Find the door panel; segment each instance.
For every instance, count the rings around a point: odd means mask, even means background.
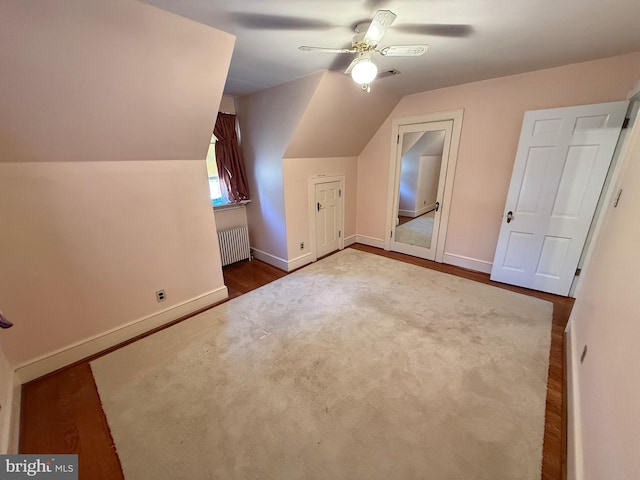
[[[627,107],[628,102],[613,103],[525,112],[521,134],[491,276],[493,280],[563,295],[568,294],[613,154]],[[512,212],[511,221],[507,222],[508,212]]]
[[[320,257],[339,249],[340,239],[340,224],[341,200],[340,181],[335,182],[321,183],[315,185],[316,215],[315,214],[316,230],[316,256]]]

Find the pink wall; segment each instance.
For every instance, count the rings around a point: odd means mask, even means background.
[[[358,191],[357,234],[380,240],[384,239],[391,132],[391,119],[401,117],[464,108],[464,118],[445,251],[449,253],[492,263],[524,112],[529,110],[604,102],[624,99],[631,86],[640,76],[640,52],[627,55],[483,81],[411,95],[403,98],[358,157]]]
[[[309,233],[310,229],[309,206],[309,178],[321,175],[329,176],[338,175],[344,175],[345,179],[344,204],[345,209],[344,228],[343,237],[347,240],[355,235],[356,213],[357,157],[351,157],[283,159],[283,168],[284,182],[286,186],[285,198],[287,231],[288,260],[292,261],[301,256],[310,253],[309,249],[311,244]],[[305,247],[303,251],[299,247],[300,242],[305,242]]]
[[[324,73],[318,72],[287,83],[236,99],[236,107],[240,126],[242,147],[252,200],[247,209],[251,246],[275,259],[287,260],[287,249],[282,160],[285,151],[302,116]]]
[[[214,220],[209,201],[204,161],[159,161],[10,163],[0,164],[0,205],[11,205],[2,212],[3,234],[0,238],[0,303],[2,310],[15,324],[13,328],[2,332],[2,347],[12,365],[20,364],[93,336],[184,302],[223,286],[223,281]],[[168,300],[158,304],[154,292],[165,288]]]
[[[0,10],[0,61],[2,65],[0,115],[0,210],[3,233],[0,238],[0,308],[16,325],[2,334],[0,341],[12,368],[203,295],[224,288],[214,219],[209,201],[204,160],[233,49],[235,37],[147,5],[126,0],[45,0],[37,2],[2,2]],[[168,300],[157,304],[154,291],[165,288]]]
[[[351,209],[349,228],[355,230],[355,166],[353,160],[399,99],[380,88],[369,94],[360,91],[350,78],[341,74],[324,71],[250,95],[238,98],[236,103],[242,138],[242,146],[249,177],[252,199],[247,211],[252,247],[267,256],[258,257],[286,270],[286,263],[309,252],[299,250],[299,243],[308,237],[308,207],[307,178],[302,179],[299,175],[330,174],[349,172],[349,181],[354,183],[350,190],[353,197],[346,202]],[[304,192],[300,187],[304,179]],[[293,164],[282,159],[292,159]],[[285,174],[288,168],[290,175]]]
[[[0,161],[54,161],[191,159],[204,158],[224,84],[235,37],[225,33],[141,3],[128,0],[40,0],[36,2],[3,2],[0,6],[0,44],[10,48],[0,48],[0,62],[3,66],[0,85],[3,94],[0,119],[2,154]]]
[[[615,190],[624,189],[617,208],[608,207],[605,213],[605,222],[595,245],[594,253],[584,272],[585,278],[571,316],[571,331],[576,349],[573,353],[574,375],[579,385],[580,424],[582,435],[585,480],[638,478],[640,474],[640,457],[637,452],[640,441],[640,380],[636,368],[640,363],[640,349],[637,342],[640,337],[640,299],[638,295],[637,276],[640,269],[640,251],[638,247],[640,231],[640,124],[636,123],[630,141],[628,153],[622,161],[627,165]],[[579,357],[585,344],[589,347],[584,363],[580,364]]]
[[[316,158],[347,157],[359,155],[374,133],[401,98],[384,90],[384,82],[376,83],[369,94],[363,91],[350,77],[340,72],[326,71],[323,76],[305,112],[298,125],[285,153],[285,158]]]

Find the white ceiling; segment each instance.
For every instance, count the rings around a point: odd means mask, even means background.
[[[296,47],[304,45],[342,48],[350,46],[354,24],[371,19],[377,9],[390,9],[399,16],[383,39],[380,45],[430,44],[427,53],[423,57],[406,58],[374,56],[380,70],[396,68],[401,75],[377,80],[379,85],[403,95],[452,85],[632,52],[640,50],[640,0],[271,0],[144,0],[145,2],[236,35],[237,39],[225,90],[226,95],[237,96],[257,91],[321,69],[345,69],[352,56],[302,52]],[[469,34],[462,37],[440,36],[410,33],[405,30],[421,30],[415,24],[450,24],[471,26],[460,29]]]

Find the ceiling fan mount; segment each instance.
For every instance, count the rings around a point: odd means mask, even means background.
[[[377,67],[370,58],[373,53],[378,53],[384,56],[419,56],[425,53],[428,45],[387,46],[382,48],[377,48],[380,41],[397,16],[389,10],[378,10],[371,21],[360,22],[354,26],[355,35],[352,40],[352,48],[330,48],[302,46],[298,48],[302,51],[341,54],[356,54],[356,57],[347,68],[344,73],[351,74],[355,82],[361,85],[363,90],[369,92],[371,83],[377,76]]]

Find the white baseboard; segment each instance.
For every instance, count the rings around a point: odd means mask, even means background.
[[[403,210],[399,209],[398,211],[398,215],[401,216],[407,217],[411,217],[413,218],[417,216],[417,215],[416,211],[412,210]]]
[[[435,203],[431,204],[423,207],[417,210],[399,210],[398,213],[399,216],[402,216],[414,218],[418,217],[435,209]]]
[[[356,235],[350,235],[352,236],[345,237],[344,240],[344,246],[345,248],[356,243],[357,242]]]
[[[383,249],[385,248],[385,244],[384,240],[366,236],[362,235],[356,235],[356,242],[359,243],[370,246]]]
[[[573,335],[571,327],[572,323],[570,319],[565,330],[565,343],[567,374],[567,480],[583,480],[583,456],[580,414],[580,400],[578,374],[579,360],[577,357],[579,350],[576,345],[575,335]]]
[[[424,213],[431,212],[429,211],[435,210],[436,206],[436,205],[435,201],[434,203],[428,205],[422,209],[420,210]]]
[[[302,267],[308,264],[312,263],[312,253],[308,253],[288,261],[287,264],[287,272],[290,272],[294,270]]]
[[[112,347],[153,329],[185,316],[200,309],[222,301],[228,297],[228,291],[226,285],[217,289],[152,315],[138,319],[124,325],[98,335],[80,341],[49,354],[23,364],[16,368],[17,382],[21,384],[28,382],[66,366]]]
[[[252,247],[252,252],[254,257],[277,268],[286,272],[290,272],[307,264],[312,263],[312,254],[308,253],[295,258],[291,260],[287,260]]]
[[[443,255],[443,263],[452,265],[468,269],[485,273],[491,273],[492,266],[492,262],[490,262],[460,255],[445,252]]]
[[[284,271],[288,271],[288,261],[286,260],[268,253],[257,249],[253,247],[251,249],[254,257],[260,260]]]

